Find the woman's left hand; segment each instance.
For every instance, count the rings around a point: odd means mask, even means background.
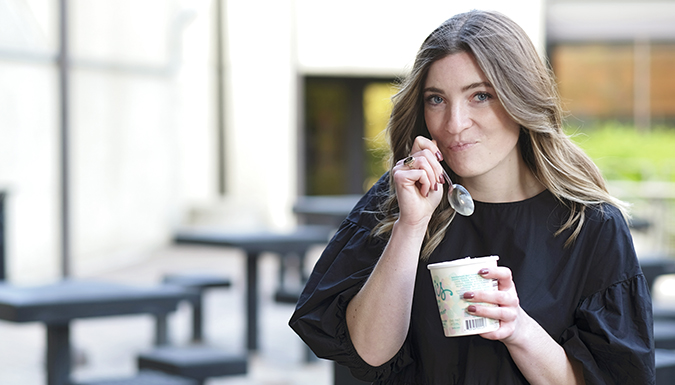
[[[485,279],[498,279],[498,291],[478,291],[464,294],[465,300],[476,303],[480,302],[498,305],[497,307],[487,306],[482,306],[479,304],[472,304],[467,307],[467,311],[473,315],[500,320],[500,327],[495,331],[484,333],[480,335],[487,339],[496,340],[500,340],[506,343],[516,338],[523,327],[530,318],[522,309],[519,305],[519,300],[512,277],[512,273],[510,269],[502,266],[483,269],[478,273]]]

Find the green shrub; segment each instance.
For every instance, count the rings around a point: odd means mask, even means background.
[[[631,126],[614,123],[604,123],[589,128],[575,129],[570,128],[566,131],[576,143],[591,157],[601,170],[605,178],[610,180],[655,181],[653,180],[675,182],[675,128],[659,127],[646,131],[639,131]]]

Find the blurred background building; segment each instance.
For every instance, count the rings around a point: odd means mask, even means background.
[[[567,108],[575,117],[585,120],[617,120],[632,123],[639,129],[647,129],[653,125],[675,124],[675,77],[671,76],[675,65],[675,1],[636,2],[616,1],[582,1],[548,0],[546,16],[547,49],[560,85],[561,93],[567,101]]]
[[[169,243],[174,229],[186,225],[222,226],[235,229],[252,227],[289,228],[296,222],[291,207],[300,195],[360,194],[385,170],[383,133],[395,80],[407,72],[424,37],[446,18],[476,6],[465,2],[434,0],[403,1],[379,0],[334,2],[307,0],[0,0],[0,189],[7,192],[5,215],[7,277],[18,282],[47,280],[66,275],[80,275],[130,264],[144,257],[147,251]],[[675,1],[490,0],[480,3],[483,9],[496,9],[510,16],[525,29],[557,75],[573,127],[609,120],[630,124],[641,130],[675,123],[675,78],[669,74],[675,67]]]

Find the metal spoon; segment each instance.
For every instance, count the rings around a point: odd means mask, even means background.
[[[448,189],[447,198],[450,205],[458,214],[465,216],[469,216],[473,214],[474,210],[474,202],[470,194],[466,188],[458,184],[453,184],[450,178],[445,170],[443,170],[443,175],[448,184]]]

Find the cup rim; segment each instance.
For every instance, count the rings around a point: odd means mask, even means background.
[[[456,267],[483,263],[493,261],[497,261],[500,257],[496,255],[490,255],[492,256],[478,257],[471,258],[473,257],[468,256],[464,258],[448,261],[441,262],[430,264],[426,267],[430,270],[451,267]]]

